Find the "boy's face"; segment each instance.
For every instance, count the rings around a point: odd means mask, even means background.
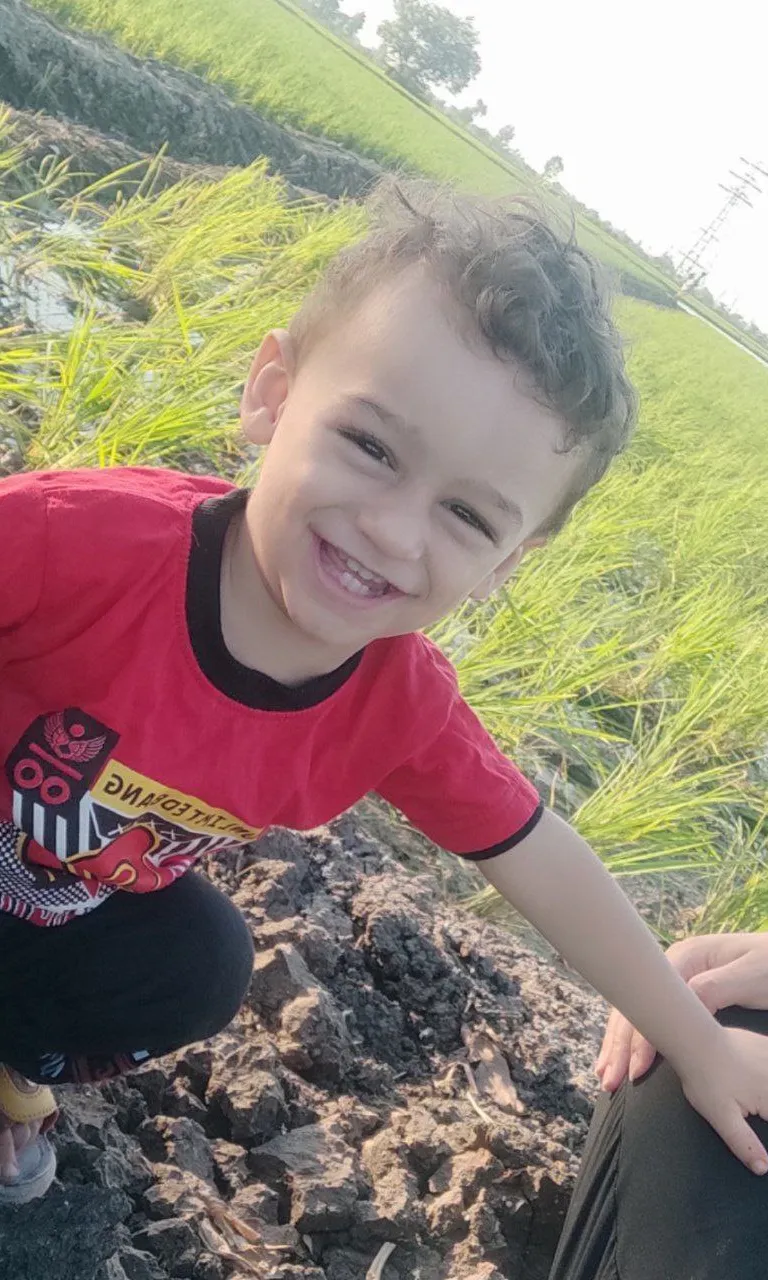
[[[287,333],[269,335],[256,358],[243,397],[241,416],[246,435],[256,443],[269,445],[247,516],[251,543],[269,594],[299,632],[340,660],[373,639],[425,629],[471,595],[485,596],[511,573],[540,526],[552,514],[576,477],[578,452],[561,453],[565,423],[535,400],[532,385],[523,371],[480,348],[472,349],[451,322],[437,285],[421,270],[412,270],[379,289],[354,313],[312,346],[295,370]]]

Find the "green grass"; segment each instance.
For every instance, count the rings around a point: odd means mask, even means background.
[[[158,57],[197,73],[224,88],[233,99],[249,104],[279,122],[329,137],[390,167],[420,172],[490,196],[514,192],[544,197],[568,222],[573,215],[579,242],[616,272],[634,275],[673,295],[677,287],[653,263],[571,207],[569,202],[545,189],[530,170],[500,156],[440,112],[416,98],[386,76],[375,62],[316,22],[289,0],[162,0],[35,0],[36,5],[73,24],[102,33],[136,54]],[[690,308],[763,358],[768,352],[700,300],[688,297]]]
[[[765,513],[768,502],[768,371],[694,318],[624,299],[619,318],[632,343],[631,366],[644,401],[637,441],[549,549],[524,564],[512,588],[489,605],[464,607],[433,632],[457,664],[464,692],[498,738],[618,874],[696,868],[714,887],[705,922],[711,927],[757,927],[768,921],[768,892],[763,874],[768,696],[768,544]],[[105,205],[94,190],[63,198],[60,169],[51,169],[28,199],[0,204],[0,261],[13,262],[17,283],[33,279],[39,289],[64,284],[80,305],[70,333],[37,335],[10,330],[0,337],[0,438],[14,436],[29,467],[52,467],[147,462],[253,475],[258,460],[242,451],[236,427],[237,398],[250,356],[266,328],[285,323],[329,256],[363,228],[357,208],[286,204],[281,186],[259,164],[214,183],[186,182],[154,194],[151,178],[125,172],[111,183],[121,197]],[[0,175],[23,167],[23,155],[0,124]],[[56,209],[43,224],[38,208]]]
[[[136,54],[154,56],[193,71],[223,87],[234,99],[248,104],[280,122],[329,137],[384,164],[451,181],[479,193],[495,195],[510,193],[541,194],[542,186],[526,168],[500,156],[442,114],[411,95],[384,74],[372,60],[329,32],[288,0],[165,0],[35,0],[36,5],[77,26],[101,32]],[[580,243],[617,271],[629,271],[668,290],[671,282],[654,266],[579,213],[576,222]],[[570,206],[550,194],[546,197],[570,220]]]
[[[448,119],[402,89],[371,61],[284,0],[195,0],[156,4],[153,0],[43,0],[39,6],[79,26],[103,32],[134,53],[155,56],[185,67],[224,87],[235,100],[245,102],[281,122],[324,135],[386,163],[402,164],[491,193],[529,185],[524,170],[508,164]]]
[[[693,311],[720,331],[764,361],[768,361],[768,347],[749,334],[738,328],[725,317],[697,297],[687,294],[681,296],[681,301]]]

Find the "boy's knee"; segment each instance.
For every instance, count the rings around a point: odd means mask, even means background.
[[[168,963],[173,965],[179,1004],[189,1009],[198,1025],[196,1038],[204,1038],[222,1029],[232,1020],[243,1002],[250,983],[255,951],[250,930],[242,914],[225,895],[201,877],[184,876],[178,885],[188,881],[174,906],[173,938],[169,937]]]

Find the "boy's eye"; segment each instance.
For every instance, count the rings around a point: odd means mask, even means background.
[[[451,503],[448,509],[458,516],[461,520],[481,533],[487,538],[492,541],[496,540],[494,532],[490,527],[476,512],[460,503]]]
[[[390,453],[375,437],[360,431],[349,429],[342,429],[340,434],[353,443],[363,452],[375,460],[386,462],[389,466],[393,465]]]

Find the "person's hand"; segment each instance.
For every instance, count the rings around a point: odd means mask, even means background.
[[[683,1091],[689,1103],[706,1119],[736,1157],[756,1174],[762,1175],[768,1172],[768,1153],[747,1120],[752,1115],[768,1120],[768,1037],[738,1028],[723,1028],[720,1038],[712,1054],[687,1064],[680,1074]]]
[[[768,934],[748,934],[744,933],[692,937],[670,947],[666,954],[668,959],[711,1013],[733,1005],[750,1008],[768,1008]],[[611,1092],[618,1088],[627,1075],[631,1082],[639,1079],[650,1069],[657,1051],[615,1008],[609,1017],[596,1069],[604,1090]]]

